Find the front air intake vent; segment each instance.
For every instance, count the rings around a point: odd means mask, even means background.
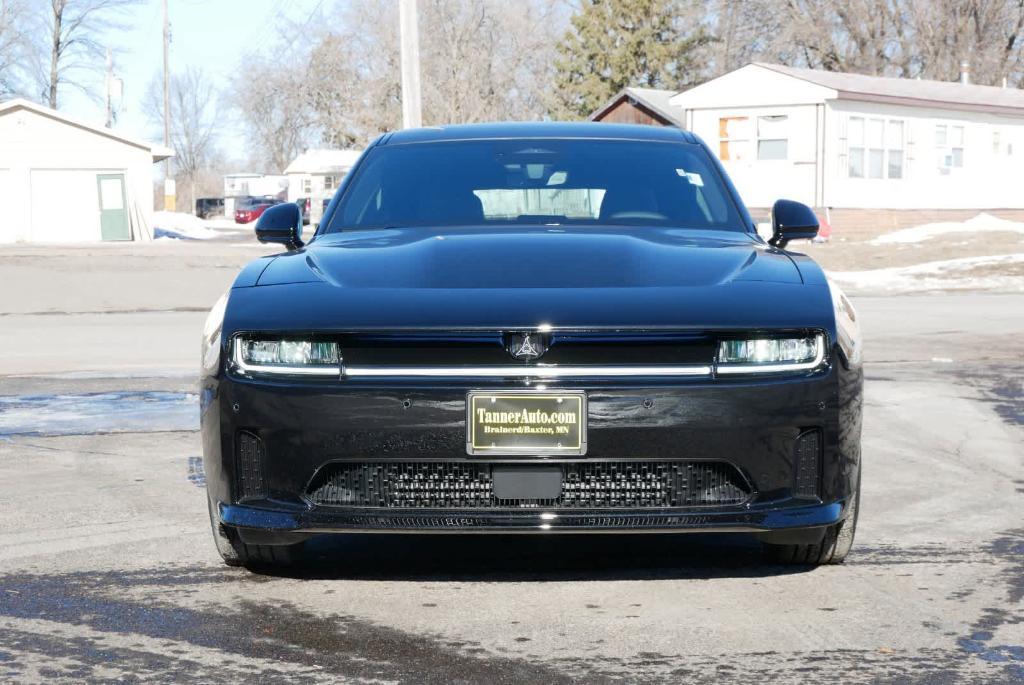
[[[265,451],[262,440],[254,434],[241,430],[237,435],[236,448],[236,475],[238,500],[266,497],[266,493],[263,466]]]
[[[307,490],[307,496],[316,506],[375,507],[409,509],[517,509],[535,507],[578,510],[599,509],[671,508],[701,506],[725,506],[741,504],[750,498],[752,488],[732,464],[717,462],[618,460],[605,462],[573,462],[559,464],[561,487],[556,487],[557,497],[541,499],[512,499],[496,497],[494,487],[494,470],[499,467],[484,463],[438,462],[368,462],[327,464],[317,473]]]
[[[821,430],[816,429],[802,432],[797,438],[794,449],[795,474],[794,491],[794,497],[817,499],[820,495],[819,483],[820,479],[821,445]]]

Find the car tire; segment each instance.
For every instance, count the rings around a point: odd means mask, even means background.
[[[857,484],[852,500],[851,509],[844,520],[827,528],[821,541],[813,544],[765,544],[764,548],[769,559],[778,563],[812,565],[839,564],[843,563],[852,547],[858,519],[861,477],[858,470]]]
[[[232,567],[284,566],[293,563],[302,543],[287,545],[268,545],[248,544],[241,541],[237,533],[230,527],[224,525],[216,514],[213,502],[208,497],[208,508],[214,542],[217,550],[225,564]]]

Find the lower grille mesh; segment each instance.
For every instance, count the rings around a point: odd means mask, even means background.
[[[740,504],[750,497],[750,486],[732,465],[720,462],[631,461],[562,463],[562,492],[556,499],[498,499],[493,494],[492,465],[475,463],[405,462],[338,463],[325,466],[310,485],[307,495],[314,504],[325,506],[355,506],[397,508],[492,509],[543,507],[570,509],[613,508],[653,508]]]
[[[795,472],[794,495],[798,497],[815,498],[819,497],[819,483],[821,444],[821,434],[819,430],[811,430],[801,434],[797,439],[794,451],[795,461]]]
[[[263,472],[264,445],[260,438],[248,432],[240,431],[237,436],[236,468],[238,492],[239,499],[258,498],[266,495]]]

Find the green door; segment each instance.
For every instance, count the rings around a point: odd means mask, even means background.
[[[130,240],[131,236],[126,203],[125,182],[124,174],[99,174],[97,177],[99,196],[101,235],[103,241]]]

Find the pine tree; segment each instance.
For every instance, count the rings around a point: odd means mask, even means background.
[[[694,67],[699,49],[711,40],[697,19],[687,18],[689,7],[684,0],[582,0],[581,8],[571,19],[572,27],[566,34],[558,50],[556,85],[552,114],[558,118],[571,119],[586,118],[622,88],[630,86],[656,88],[680,89],[695,82]]]

